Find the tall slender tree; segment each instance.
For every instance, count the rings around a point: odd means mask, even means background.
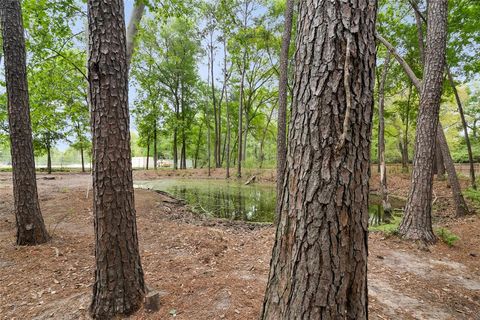
[[[89,99],[91,106],[93,149],[93,176],[95,243],[95,258],[96,262],[95,281],[93,288],[93,298],[90,311],[93,318],[109,319],[119,315],[128,315],[140,308],[145,292],[144,277],[139,255],[132,172],[129,125],[128,92],[128,69],[126,53],[126,39],[123,0],[108,0],[102,1],[88,0],[89,47],[88,71],[89,91]]]
[[[1,0],[0,5],[0,16],[2,33],[8,108],[9,130],[11,147],[13,182],[14,208],[16,218],[17,236],[17,245],[34,245],[43,243],[49,240],[49,236],[46,230],[39,204],[36,180],[32,135],[27,77],[25,43],[23,23],[22,18],[21,5],[19,0]]]
[[[390,65],[391,55],[390,53],[387,53],[383,68],[378,91],[379,100],[378,107],[378,115],[379,123],[378,142],[379,160],[380,170],[380,190],[385,218],[389,219],[391,212],[391,206],[388,199],[387,176],[385,158],[385,125],[384,116],[385,94],[385,86]]]
[[[367,301],[367,273],[368,201],[370,166],[370,145],[372,124],[375,59],[375,43],[376,1],[311,1],[301,0],[299,5],[297,45],[295,60],[293,106],[289,129],[288,151],[283,195],[280,201],[280,212],[270,268],[270,272],[261,319],[366,319],[368,314]]]
[[[420,240],[426,243],[433,243],[436,239],[432,229],[431,216],[433,165],[435,153],[435,143],[437,134],[440,100],[442,93],[443,76],[445,65],[445,55],[446,49],[448,0],[429,0],[428,5],[428,15],[427,38],[425,52],[424,76],[420,92],[420,110],[418,115],[412,178],[411,186],[404,217],[399,228],[400,235],[410,239]]]

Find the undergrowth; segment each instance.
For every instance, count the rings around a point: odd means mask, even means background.
[[[479,205],[480,205],[480,190],[476,190],[472,188],[469,188],[464,191],[464,193],[465,197],[473,202],[474,202]]]
[[[393,236],[398,235],[398,228],[400,223],[402,219],[402,216],[398,214],[394,214],[391,221],[389,223],[377,225],[375,226],[369,226],[369,230],[375,232],[382,232],[386,235],[389,236]]]
[[[445,228],[441,227],[443,228],[437,228],[435,231],[436,235],[440,238],[439,239],[450,247],[454,246],[455,242],[457,242],[460,238],[455,234],[449,230]]]

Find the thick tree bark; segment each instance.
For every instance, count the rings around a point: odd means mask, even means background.
[[[144,277],[139,255],[132,171],[129,125],[128,94],[128,69],[126,57],[124,6],[122,0],[108,0],[102,1],[88,0],[89,36],[89,57],[88,62],[89,100],[91,104],[93,151],[93,183],[94,203],[95,251],[96,268],[93,289],[93,298],[90,310],[92,317],[102,319],[110,319],[120,315],[130,315],[141,307],[145,291]]]
[[[446,170],[448,175],[450,187],[451,187],[456,210],[456,216],[459,217],[465,216],[468,212],[468,208],[466,204],[461,191],[461,187],[458,180],[453,160],[450,154],[449,149],[445,135],[443,129],[439,121],[437,132],[437,146],[440,150],[442,157],[444,161]]]
[[[384,135],[385,129],[384,116],[385,94],[385,85],[388,73],[391,57],[389,52],[385,60],[380,83],[378,91],[379,99],[378,109],[379,124],[378,143],[379,153],[380,175],[380,192],[382,200],[382,205],[385,219],[388,220],[391,218],[391,206],[388,199],[387,176],[385,160],[385,140]]]
[[[127,64],[128,68],[129,68],[134,49],[135,38],[138,32],[138,27],[142,18],[144,13],[145,5],[142,0],[137,0],[134,5],[132,13],[131,18],[128,25],[126,39],[126,48]]]
[[[424,77],[420,92],[420,109],[418,117],[415,143],[414,166],[412,176],[412,181],[404,216],[399,228],[399,232],[403,237],[416,240],[420,240],[426,243],[432,243],[437,241],[432,229],[431,216],[433,162],[435,151],[435,141],[437,133],[440,100],[442,92],[443,73],[445,64],[446,38],[447,32],[447,0],[430,0],[428,4],[428,15],[427,38],[425,56]]]
[[[299,6],[299,15],[292,116],[289,128],[288,151],[283,195],[280,201],[280,212],[267,289],[261,319],[368,319],[367,298],[367,269],[368,203],[370,164],[370,145],[372,124],[375,59],[375,39],[376,1],[363,2],[353,1],[302,1]]]
[[[287,115],[288,93],[288,73],[289,51],[291,39],[293,15],[294,9],[294,0],[287,0],[284,15],[284,29],[282,38],[282,42],[279,65],[279,86],[277,132],[277,178],[276,187],[277,201],[276,210],[277,216],[279,215],[281,194],[283,190],[283,181],[287,152]]]
[[[1,29],[3,41],[5,76],[8,106],[9,130],[10,136],[14,201],[14,208],[17,229],[16,240],[17,245],[34,245],[47,242],[49,238],[40,209],[37,190],[31,126],[26,63],[25,41],[20,0],[2,0],[0,10]]]
[[[470,180],[472,188],[476,190],[475,172],[473,154],[469,137],[468,128],[463,110],[463,107],[452,75],[450,69],[447,64],[447,73],[450,85],[452,87],[456,100],[459,112],[461,117],[463,129],[464,129],[465,140],[467,147],[470,169]]]
[[[436,139],[435,144],[435,155],[433,167],[433,172],[437,175],[437,179],[440,180],[445,180],[445,166],[443,156],[441,149],[440,144],[438,139]],[[438,127],[437,130],[439,130]]]

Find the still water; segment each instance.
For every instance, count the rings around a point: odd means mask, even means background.
[[[195,211],[209,216],[233,220],[241,220],[253,222],[272,222],[274,219],[276,193],[274,185],[270,184],[259,184],[257,183],[247,186],[242,183],[234,181],[198,179],[199,180],[187,179],[162,179],[153,181],[141,181],[135,182],[135,186],[139,188],[145,188],[167,192],[176,198],[185,200]],[[383,213],[379,205],[379,198],[371,195],[369,212],[371,219],[381,222]],[[399,207],[401,203],[391,203],[394,208]]]

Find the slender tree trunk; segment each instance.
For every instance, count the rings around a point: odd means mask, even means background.
[[[214,131],[215,135],[214,142],[214,155],[215,167],[218,168],[220,167],[220,142],[219,137],[220,137],[219,133],[218,118],[218,112],[219,106],[217,106],[217,102],[215,88],[214,65],[214,58],[213,35],[213,30],[210,34],[210,50],[209,55],[210,61],[209,65],[210,67],[211,87],[212,93],[212,97],[214,116]]]
[[[465,140],[467,147],[470,169],[470,180],[472,188],[476,190],[475,172],[473,155],[470,140],[468,130],[468,128],[463,110],[462,104],[459,95],[452,75],[450,69],[447,64],[447,68],[446,68],[450,85],[452,87],[456,100],[459,112],[461,117],[463,129],[464,129]]]
[[[83,174],[85,171],[84,156],[84,150],[82,144],[80,147],[81,160],[82,172]]]
[[[40,209],[37,190],[31,126],[26,63],[25,40],[20,0],[2,0],[0,15],[3,44],[6,89],[7,93],[9,126],[9,132],[11,147],[12,168],[14,203],[14,208],[17,229],[16,240],[17,245],[34,245],[47,242],[49,238]]]
[[[375,59],[375,39],[376,1],[370,1],[368,6],[354,1],[300,1],[292,117],[289,128],[288,151],[284,185],[267,289],[260,319],[368,319],[367,270],[368,204],[370,163],[370,144],[372,124]]]
[[[89,40],[88,78],[89,82],[89,100],[91,104],[93,151],[93,177],[95,244],[95,259],[96,263],[95,280],[93,287],[93,299],[90,309],[91,317],[101,319],[111,319],[121,315],[130,315],[140,308],[145,292],[145,286],[138,245],[132,171],[129,125],[128,92],[128,69],[126,55],[126,42],[123,0],[108,0],[102,1],[88,0]]]
[[[230,179],[230,153],[231,147],[230,149],[231,137],[231,124],[230,113],[228,97],[227,85],[225,85],[225,92],[226,98],[225,96],[226,108],[227,125],[226,150],[226,179]]]
[[[458,180],[453,160],[450,153],[446,138],[443,129],[439,121],[437,132],[437,144],[443,157],[445,165],[455,204],[456,212],[456,216],[459,217],[465,216],[468,212],[468,208],[463,197],[460,184]]]
[[[250,124],[250,121],[247,114],[245,117],[245,125],[243,142],[242,155],[242,161],[244,161],[244,166],[245,164],[245,163],[247,155],[247,145],[249,128]]]
[[[237,158],[238,156],[237,163],[237,178],[241,178],[242,174],[241,172],[242,166],[242,158],[243,160],[242,151],[242,146],[243,124],[242,122],[243,118],[244,96],[244,86],[246,67],[246,50],[243,54],[242,67],[241,73],[239,106],[238,115],[238,151]]]
[[[259,167],[262,168],[264,159],[265,158],[264,151],[264,146],[267,133],[268,129],[269,126],[273,115],[274,108],[273,106],[268,117],[266,125],[262,133],[261,144],[260,142],[259,161]]]
[[[177,133],[178,129],[177,128],[177,124],[175,124],[173,140],[173,148],[174,166],[174,170],[177,170],[178,168],[178,156],[177,137]],[[178,114],[177,116],[177,121],[178,119]],[[178,113],[176,110],[176,114]]]
[[[194,164],[194,168],[196,169],[198,165],[197,163],[198,161],[200,149],[201,139],[202,135],[203,123],[201,123],[199,131],[199,134],[197,140],[195,155]]]
[[[426,243],[432,243],[437,241],[432,229],[431,214],[433,168],[432,167],[435,150],[435,141],[437,133],[440,100],[442,92],[443,75],[445,60],[447,25],[447,0],[430,0],[428,4],[427,42],[425,55],[424,78],[421,86],[420,109],[417,122],[417,127],[415,144],[414,165],[412,176],[412,181],[404,216],[399,228],[399,232],[403,237],[416,240],[420,240]]]
[[[52,173],[52,169],[51,152],[51,148],[49,144],[47,147],[47,173],[50,174]]]
[[[126,39],[126,45],[127,65],[129,69],[134,49],[135,38],[138,32],[138,27],[142,18],[144,13],[145,5],[142,0],[137,0],[134,5],[132,13],[131,18],[128,25]]]
[[[157,135],[157,124],[156,122],[154,126],[153,139],[153,154],[154,170],[157,170],[158,166],[158,152],[157,147],[158,149],[157,142],[158,138]]]
[[[384,116],[385,94],[385,85],[390,64],[391,56],[389,52],[385,60],[378,92],[379,98],[379,102],[378,106],[379,110],[379,115],[378,113],[379,121],[378,143],[379,151],[380,177],[380,192],[381,196],[384,215],[385,220],[391,220],[391,206],[388,197],[387,176],[385,160],[385,142],[384,133],[385,129]]]
[[[150,138],[148,138],[147,145],[147,153],[146,166],[146,170],[149,170],[149,164],[150,148]]]
[[[408,172],[409,170],[409,140],[408,136],[409,132],[410,116],[411,98],[412,92],[412,87],[413,85],[411,81],[409,87],[409,92],[407,101],[407,105],[405,117],[405,134],[403,138],[402,162],[402,167],[404,172]]]
[[[182,128],[182,140],[181,157],[181,169],[185,170],[186,168],[186,137],[185,130],[186,129]]]
[[[208,114],[207,112],[207,148],[208,166],[208,176],[211,176],[211,141],[210,124]]]

